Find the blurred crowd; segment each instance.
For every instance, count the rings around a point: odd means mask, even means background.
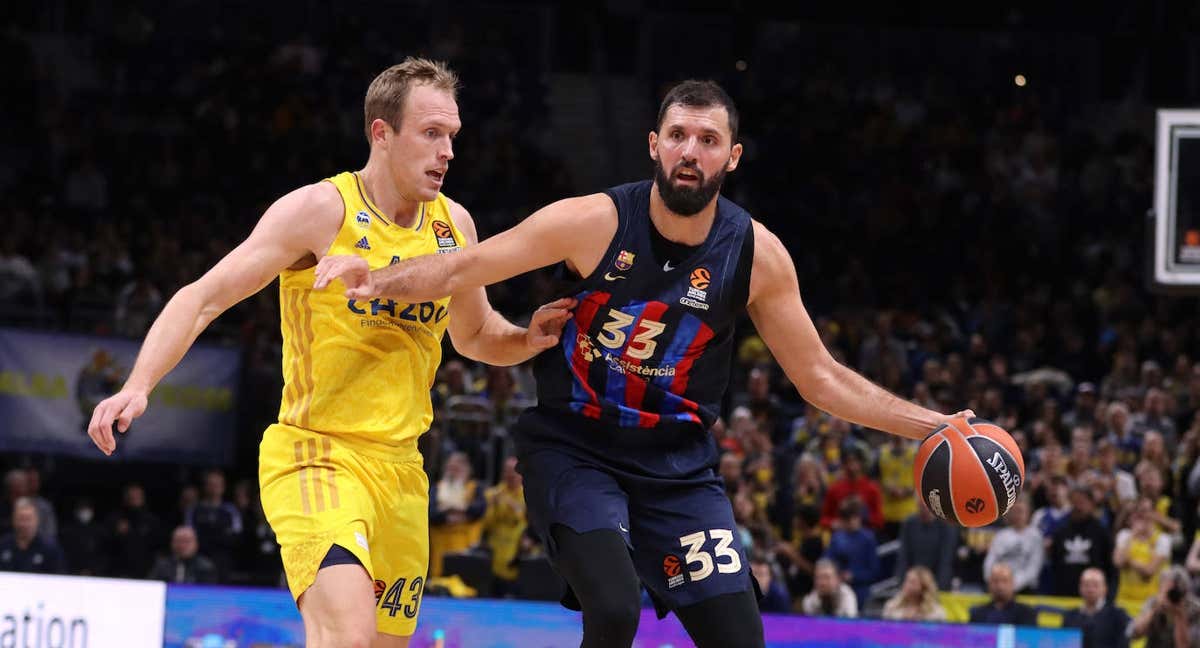
[[[835,60],[812,60],[806,74],[780,75],[770,62],[803,55],[802,34],[763,23],[741,69],[715,73],[741,104],[746,155],[725,191],[776,231],[792,252],[807,305],[823,341],[837,358],[898,395],[947,413],[967,408],[1011,432],[1026,459],[1024,494],[1004,522],[967,530],[938,521],[914,496],[911,467],[917,443],[858,427],[803,402],[749,325],[742,327],[726,413],[711,431],[723,451],[719,466],[768,611],[933,620],[944,618],[937,592],[986,592],[990,602],[972,611],[974,621],[1033,623],[1032,611],[1012,601],[1019,594],[1081,596],[1084,607],[1068,620],[1102,636],[1174,637],[1200,628],[1191,577],[1200,573],[1197,516],[1200,488],[1200,344],[1196,300],[1150,294],[1142,282],[1144,210],[1151,204],[1153,110],[1136,100],[1082,104],[1047,84],[964,91],[954,77],[923,69],[918,79],[887,72],[862,80]],[[0,118],[29,126],[3,140],[4,156],[28,163],[0,171],[4,234],[0,247],[0,324],[140,337],[168,297],[235,245],[274,196],[362,162],[360,95],[374,73],[407,52],[448,59],[468,84],[459,102],[465,124],[446,190],[473,210],[485,238],[541,204],[578,192],[561,161],[573,151],[545,138],[547,87],[522,20],[489,14],[486,38],[457,23],[431,34],[411,26],[403,49],[350,14],[306,32],[262,18],[205,30],[184,28],[213,16],[114,9],[80,45],[48,47],[10,28],[0,36],[11,61],[5,81],[29,99],[0,106]],[[171,490],[128,483],[117,500],[95,501],[88,493],[43,494],[39,457],[10,457],[0,524],[14,529],[0,541],[0,568],[158,578],[171,581],[279,584],[278,549],[257,505],[254,463],[257,436],[278,407],[270,398],[245,398],[231,490],[222,471],[178,473]],[[539,561],[540,549],[525,528],[520,476],[514,469],[507,429],[536,393],[529,368],[478,367],[449,351],[434,388],[435,426],[421,441],[431,479],[432,575],[468,570],[463,555],[487,561],[487,575],[465,578],[480,595],[535,595],[520,585],[520,567]],[[205,339],[241,346],[245,361],[244,394],[280,393],[278,298],[269,288],[219,319]],[[537,277],[492,288],[490,297],[507,314],[525,313],[545,296]]]

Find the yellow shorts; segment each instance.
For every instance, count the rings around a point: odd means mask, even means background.
[[[428,562],[428,479],[419,460],[413,461],[408,454],[402,461],[393,462],[356,452],[333,436],[276,423],[267,429],[261,442],[259,476],[263,509],[281,547],[282,561],[293,598],[298,599],[313,583],[320,564],[333,544],[342,546],[358,558],[374,582],[378,632],[406,637],[414,633]]]

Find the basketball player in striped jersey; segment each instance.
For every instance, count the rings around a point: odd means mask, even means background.
[[[405,647],[415,628],[428,560],[428,483],[415,442],[433,419],[430,395],[445,330],[461,355],[500,366],[520,363],[555,344],[573,301],[561,300],[535,312],[528,330],[513,325],[491,309],[481,286],[455,291],[431,300],[344,299],[338,290],[313,290],[314,266],[325,255],[354,255],[373,268],[424,254],[452,256],[477,243],[475,229],[467,210],[440,193],[460,124],[456,100],[457,77],[441,63],[411,58],[382,72],[369,86],[365,101],[365,129],[371,152],[364,168],[297,189],[271,205],[247,239],[198,280],[178,291],[151,328],[128,380],[120,392],[96,405],[88,433],[106,455],[117,449],[112,427],[123,433],[146,408],[148,394],[217,315],[279,277],[285,383],[278,423],[267,428],[260,446],[260,483],[264,510],[281,546],[288,584],[303,616],[307,647]]]
[[[655,178],[553,203],[514,227],[459,255],[421,257],[373,271],[355,257],[325,257],[318,266],[316,286],[340,276],[350,296],[428,299],[469,286],[488,285],[539,267],[562,263],[571,284],[563,292],[577,301],[557,349],[537,358],[538,403],[513,426],[531,524],[548,544],[556,568],[571,588],[563,603],[583,609],[584,647],[629,647],[637,630],[639,582],[649,590],[661,615],[673,610],[699,648],[763,646],[762,628],[748,561],[715,466],[718,450],[710,433],[730,375],[736,316],[745,311],[802,397],[828,412],[858,424],[919,440],[953,417],[901,400],[835,361],[822,344],[802,301],[792,260],[780,241],[739,206],[718,195],[725,175],[736,169],[743,147],[737,143],[738,115],[732,99],[716,83],[687,80],[666,95],[648,142]]]

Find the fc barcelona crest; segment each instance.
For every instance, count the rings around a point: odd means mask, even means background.
[[[625,271],[630,269],[634,261],[635,255],[627,250],[621,250],[615,260],[614,266],[619,270]]]

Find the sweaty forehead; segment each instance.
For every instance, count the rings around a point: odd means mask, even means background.
[[[727,137],[731,134],[728,113],[724,106],[689,106],[681,104],[673,104],[667,110],[663,119],[662,130],[678,127],[686,131],[691,130],[703,131],[707,130],[719,132]]]

